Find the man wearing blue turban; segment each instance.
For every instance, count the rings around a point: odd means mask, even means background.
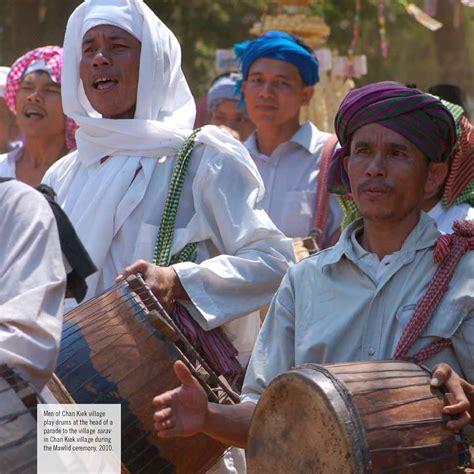
[[[319,65],[310,48],[292,36],[278,31],[272,31],[253,41],[248,41],[235,46],[234,50],[241,62],[243,79],[242,92],[249,118],[256,126],[256,131],[249,138],[245,144],[256,164],[265,184],[265,196],[260,203],[280,230],[290,237],[308,236],[315,227],[320,227],[322,234],[319,243],[327,242],[329,236],[337,229],[341,214],[336,199],[332,196],[324,205],[328,210],[321,225],[315,226],[316,209],[323,200],[317,192],[323,151],[330,135],[320,131],[310,121],[300,125],[299,118],[301,107],[309,104],[314,92],[314,86],[319,80]]]

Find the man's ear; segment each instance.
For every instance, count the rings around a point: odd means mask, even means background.
[[[314,94],[314,87],[312,86],[304,86],[303,91],[303,100],[302,105],[304,105],[304,106],[309,104]]]
[[[424,192],[425,194],[424,199],[426,200],[434,197],[439,194],[446,180],[447,175],[449,166],[447,162],[429,162],[428,167],[428,173],[424,188]]]
[[[345,156],[343,159],[343,163],[344,169],[347,175],[348,173],[348,167],[350,156]]]

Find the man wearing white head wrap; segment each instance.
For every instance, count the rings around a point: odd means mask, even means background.
[[[175,37],[141,0],[89,0],[79,6],[69,20],[64,44],[63,101],[65,113],[81,126],[76,135],[78,149],[53,166],[44,179],[56,192],[58,201],[66,211],[99,271],[88,280],[90,298],[113,284],[120,271],[138,259],[151,260],[170,180],[176,161],[176,155],[187,137],[194,122],[195,105],[181,69],[180,47]],[[263,193],[263,186],[256,167],[241,144],[215,127],[209,126],[201,130],[197,135],[177,214],[171,254],[177,254],[187,243],[198,242],[197,263],[179,263],[167,268],[145,264],[144,275],[158,275],[159,282],[172,282],[159,295],[165,299],[184,296],[173,292],[174,287],[182,287],[186,299],[183,303],[204,330],[209,330],[221,326],[239,351],[242,365],[248,360],[259,328],[258,313],[248,314],[268,303],[293,258],[292,243],[277,230],[265,212],[256,207]],[[126,108],[131,72],[123,68],[124,57],[131,57],[135,39],[140,41],[139,75],[133,111]]]

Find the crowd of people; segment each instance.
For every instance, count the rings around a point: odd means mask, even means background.
[[[319,78],[319,64],[310,48],[292,35],[276,31],[235,46],[242,70],[217,77],[207,95],[208,124],[194,130],[196,106],[181,68],[181,50],[174,35],[142,0],[87,0],[74,11],[67,24],[64,46],[44,46],[24,54],[11,67],[0,69],[0,242],[0,363],[10,364],[41,391],[53,372],[60,347],[63,314],[78,304],[65,293],[72,269],[87,283],[77,300],[93,298],[130,275],[140,273],[151,290],[172,315],[177,306],[206,332],[219,327],[234,347],[245,378],[239,404],[230,406],[209,403],[205,391],[183,363],[177,361],[174,370],[182,385],[153,399],[155,428],[159,437],[189,436],[201,432],[233,448],[212,472],[245,472],[244,451],[255,406],[268,384],[278,375],[300,364],[411,358],[433,369],[432,386],[445,385],[455,398],[443,411],[454,416],[447,427],[455,432],[471,422],[474,409],[474,253],[474,132],[463,107],[411,86],[385,81],[353,89],[344,99],[335,118],[336,136],[317,129],[311,122],[300,123],[300,109],[309,103]],[[75,256],[65,258],[65,235],[59,235],[53,214],[45,198],[31,186],[48,185],[81,241],[88,268],[70,267]],[[313,241],[312,255],[295,265],[294,241]],[[435,305],[426,303],[426,293],[434,284],[443,289]],[[175,200],[169,198],[170,182],[180,182]],[[441,265],[452,265],[451,274],[438,271]],[[265,318],[259,311],[270,304]],[[163,238],[164,229],[169,229],[171,238]],[[416,325],[422,328],[410,339]]]

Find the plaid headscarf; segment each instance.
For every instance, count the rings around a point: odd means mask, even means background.
[[[440,100],[452,114],[455,124],[457,141],[452,156],[448,173],[443,191],[442,200],[443,207],[448,208],[454,205],[466,203],[474,207],[474,128],[465,115],[462,107],[442,99]],[[344,196],[338,196],[338,200],[344,215],[341,225],[342,229],[361,216],[360,212],[355,202],[349,194]]]
[[[4,93],[4,98],[10,110],[16,115],[16,97],[25,74],[31,66],[38,62],[45,63],[42,68],[39,67],[34,70],[43,70],[48,73],[53,81],[59,84],[61,83],[61,77],[63,62],[63,48],[56,46],[46,46],[30,51],[15,61],[8,75]],[[65,135],[67,148],[71,150],[76,148],[75,137],[75,132],[78,127],[72,119],[67,118],[66,123]]]
[[[350,184],[343,166],[343,157],[350,155],[350,146],[353,135],[362,126],[373,123],[377,123],[398,133],[415,145],[430,161],[447,161],[452,155],[453,148],[456,142],[456,132],[455,123],[452,115],[446,107],[436,98],[417,89],[407,87],[395,82],[386,81],[372,84],[350,91],[342,102],[335,119],[335,128],[341,147],[334,156],[331,165],[328,182],[328,190],[333,193],[345,195],[350,192]]]

